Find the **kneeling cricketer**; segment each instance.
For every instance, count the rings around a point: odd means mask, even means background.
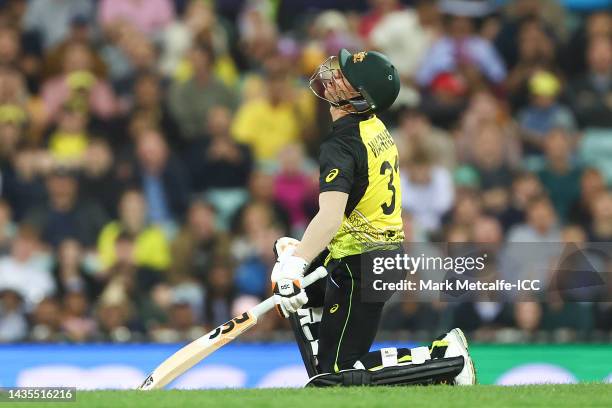
[[[376,114],[388,108],[396,99],[400,87],[398,72],[385,55],[374,51],[351,53],[343,48],[337,56],[329,57],[310,78],[310,87],[315,94],[329,103],[333,123],[331,131],[320,146],[320,183],[319,210],[308,226],[301,241],[288,238],[280,238],[274,246],[278,261],[271,274],[277,311],[290,320],[310,380],[307,386],[434,384],[442,383],[462,385],[476,384],[476,376],[464,333],[458,327],[434,340],[430,347],[392,348],[370,351],[380,320],[386,298],[378,301],[365,301],[362,297],[362,278],[373,270],[371,266],[373,258],[403,254],[403,233],[401,213],[401,194],[398,151],[390,134]],[[301,283],[304,276],[322,265],[328,270],[328,277],[304,289]]]

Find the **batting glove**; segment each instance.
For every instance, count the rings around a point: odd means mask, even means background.
[[[299,241],[289,238],[280,238],[275,245],[275,252],[277,256],[277,262],[272,271],[271,279],[277,311],[287,319],[291,313],[294,313],[308,301],[308,297],[302,287],[302,281],[308,262],[301,258],[293,255]]]

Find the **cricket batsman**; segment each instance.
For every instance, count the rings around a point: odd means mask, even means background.
[[[400,85],[398,72],[386,56],[378,52],[368,51],[352,54],[343,48],[337,56],[330,56],[310,78],[310,88],[316,95],[329,103],[333,123],[331,131],[320,146],[320,181],[319,210],[308,226],[301,241],[288,238],[280,238],[274,247],[278,259],[271,276],[277,310],[290,321],[310,379],[308,386],[430,384],[443,383],[470,385],[476,382],[474,366],[468,352],[467,342],[461,330],[455,329],[433,341],[430,347],[402,348],[387,348],[370,352],[378,327],[386,298],[378,301],[365,301],[362,297],[362,279],[372,271],[373,258],[403,255],[403,233],[401,213],[401,194],[398,151],[391,135],[376,114],[390,107],[397,97]],[[301,287],[302,278],[321,264],[328,269],[328,277],[305,289]]]

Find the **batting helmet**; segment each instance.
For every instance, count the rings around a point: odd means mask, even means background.
[[[398,95],[400,87],[399,75],[397,70],[385,55],[375,51],[364,51],[352,54],[347,49],[341,49],[337,57],[331,57],[321,65],[311,78],[310,82],[311,88],[316,95],[336,106],[352,106],[357,113],[380,112],[390,107]],[[353,95],[349,98],[332,100],[325,96],[324,88],[333,75],[334,69],[339,69],[351,86],[357,91],[358,95]]]

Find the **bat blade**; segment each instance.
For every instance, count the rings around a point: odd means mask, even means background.
[[[141,390],[150,390],[162,388],[203,359],[224,345],[232,341],[241,334],[253,327],[257,322],[257,317],[250,312],[245,312],[192,342],[180,349],[162,363],[150,374],[147,377],[139,388]]]
[[[156,368],[144,381],[138,389],[143,390],[150,390],[162,388],[216,350],[233,340],[256,324],[259,317],[274,308],[274,297],[270,297],[249,310],[218,327],[177,351]],[[303,284],[305,288],[328,274],[324,267],[319,267],[303,279]]]

